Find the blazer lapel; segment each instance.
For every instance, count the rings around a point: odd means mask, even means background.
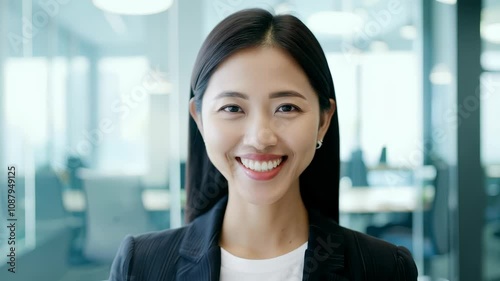
[[[219,281],[220,275],[220,249],[219,247],[212,248],[196,262],[195,261],[185,260],[181,258],[177,272],[177,276],[176,280],[181,281]]]
[[[303,281],[346,281],[347,279],[341,275],[344,269],[344,238],[340,228],[336,222],[325,217],[316,210],[309,210],[309,232],[308,247],[305,254],[303,277]]]
[[[179,250],[180,258],[178,265],[177,276],[176,280],[183,281],[219,281],[221,261],[220,255],[219,238],[226,205],[227,205],[227,196],[222,199],[211,209],[208,212],[197,218],[191,223],[187,227],[186,233],[181,242]]]
[[[187,226],[186,233],[182,239],[179,250],[179,259],[176,280],[181,281],[219,281],[221,261],[220,248],[218,244],[225,210],[228,199],[226,195],[211,210],[196,219]],[[309,232],[308,247],[305,253],[303,276],[303,281],[347,281],[348,279],[342,276],[344,268],[344,239],[340,227],[336,222],[323,216],[319,211],[309,210]]]

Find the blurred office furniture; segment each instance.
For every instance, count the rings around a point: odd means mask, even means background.
[[[489,165],[485,167],[485,178],[487,199],[486,210],[486,223],[500,223],[500,165]],[[500,238],[500,226],[493,234],[495,237]]]
[[[339,192],[340,199],[339,202],[339,219],[347,226],[357,230],[362,230],[354,225],[357,221],[362,223],[367,220],[371,220],[373,214],[364,212],[363,213],[353,212],[349,212],[347,216],[343,211],[341,205],[346,202],[342,196],[342,186],[346,187],[344,183],[348,182],[349,187],[359,188],[368,186],[367,175],[367,168],[364,161],[363,151],[357,144],[351,152],[351,156],[349,160],[341,163],[341,179],[347,179],[347,181],[341,180],[341,188]],[[358,145],[360,140],[359,131],[359,127],[357,127],[357,133],[356,137]],[[350,206],[350,204],[344,205],[345,206]],[[358,113],[358,120],[360,117]]]
[[[153,230],[147,214],[142,202],[142,196],[141,176],[137,175],[122,173],[104,173],[87,170],[81,170],[79,176],[82,180],[86,198],[86,232],[83,252],[85,257],[92,261],[100,263],[111,263],[123,238],[129,234],[137,234],[147,232]]]
[[[164,211],[168,211],[171,207],[169,189],[151,189],[142,189],[140,197],[144,208],[147,212]],[[66,190],[63,195],[65,208],[72,211],[85,212],[87,208],[87,200],[86,196],[84,192],[74,191],[70,190]],[[184,206],[186,201],[186,196],[185,189],[181,189],[181,206]]]
[[[87,166],[81,158],[82,157],[74,156],[69,156],[66,163],[68,175],[68,187],[73,190],[83,190],[83,184],[81,180],[78,176],[78,173],[80,169],[87,168]]]
[[[35,175],[36,197],[36,212],[38,220],[45,220],[65,218],[66,212],[63,206],[62,192],[64,188],[64,185],[56,171],[50,165],[44,165],[37,169]]]
[[[82,181],[78,176],[79,170],[87,167],[79,156],[68,156],[66,164],[66,175],[67,187],[63,193],[63,202],[65,208],[72,218],[71,229],[71,242],[68,257],[70,263],[74,265],[81,264],[85,264],[89,262],[83,255],[83,245],[85,237],[86,214],[85,209],[85,198],[83,192],[83,185]]]
[[[428,210],[424,210],[424,218],[423,245],[416,245],[423,248],[423,258],[425,274],[427,275],[428,271],[432,274],[431,262],[434,257],[448,253],[450,249],[449,232],[449,222],[448,201],[449,195],[450,173],[448,165],[440,160],[434,163],[436,173],[433,182],[434,188],[434,196],[431,202]],[[414,226],[410,221],[406,220],[401,222],[390,222],[381,226],[372,225],[367,228],[367,234],[377,237],[397,245],[401,245],[407,247],[413,254],[416,250],[413,241],[415,238]]]
[[[356,85],[355,89],[356,103],[356,116],[354,126],[354,130],[355,134],[354,139],[354,145],[352,150],[350,159],[347,164],[346,169],[347,176],[350,178],[353,187],[360,186],[368,186],[367,177],[367,168],[365,164],[361,142],[362,114],[362,100],[363,96],[362,91],[362,66],[359,62],[355,65]],[[364,50],[359,49],[360,52]]]
[[[385,146],[383,146],[379,157],[379,165],[387,165],[387,147]]]
[[[341,218],[342,224],[353,229],[375,236],[373,232],[380,228],[379,224],[386,225],[406,225],[413,236],[422,236],[418,229],[411,228],[414,218],[414,214],[418,214],[422,208],[425,210],[430,208],[430,204],[433,200],[434,192],[433,188],[429,187],[424,188],[417,186],[381,186],[349,187],[342,184],[339,193],[339,211]]]
[[[363,156],[363,151],[360,149],[356,149],[352,151],[350,160],[346,163],[345,167],[346,171],[345,170],[346,175],[350,178],[353,186],[368,186],[367,175],[367,168],[364,161]]]
[[[419,187],[413,186],[368,186],[364,187],[341,188],[339,192],[341,199],[339,203],[339,213],[358,214],[389,213],[404,213],[413,212],[419,208],[421,198],[420,195]]]
[[[44,165],[35,170],[35,206],[36,222],[37,240],[43,239],[62,229],[68,229],[69,216],[64,207],[63,202],[63,192],[65,185],[61,178],[61,176],[51,165]],[[30,197],[29,193],[23,195]]]

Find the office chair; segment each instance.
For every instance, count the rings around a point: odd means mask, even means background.
[[[78,174],[82,180],[87,203],[86,232],[83,252],[85,257],[90,260],[99,263],[111,263],[116,253],[123,238],[129,234],[137,234],[150,231],[154,229],[151,225],[146,211],[142,202],[142,189],[139,175],[117,174],[106,174],[91,172],[88,170],[83,170]]]
[[[448,200],[449,196],[450,172],[448,165],[443,162],[435,162],[436,176],[433,181],[435,188],[435,193],[433,202],[429,210],[424,213],[424,221],[427,222],[424,226],[424,243],[423,247],[424,259],[424,269],[429,269],[433,258],[439,255],[447,254],[450,250],[449,233]],[[397,245],[405,246],[412,252],[414,252],[412,238],[412,229],[411,220],[407,220],[402,223],[390,223],[381,227],[371,226],[367,228],[367,234],[377,237]]]

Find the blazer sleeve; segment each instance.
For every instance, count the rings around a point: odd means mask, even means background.
[[[412,281],[416,281],[418,276],[418,271],[415,263],[410,252],[406,247],[398,246],[396,254],[397,270],[397,280]]]
[[[411,253],[408,249],[403,246],[398,246],[377,238],[356,231],[345,229],[349,235],[344,235],[347,239],[345,242],[348,248],[347,261],[350,280],[363,280],[406,281],[417,281],[418,273],[416,265]]]
[[[417,266],[410,252],[407,248],[398,245],[398,249],[396,254],[397,266],[397,272],[398,276],[397,280],[416,281],[418,277],[418,273]]]
[[[132,281],[133,279],[130,274],[131,270],[131,264],[133,256],[135,243],[135,239],[131,235],[127,235],[122,241],[121,244],[113,261],[110,272],[109,281]]]

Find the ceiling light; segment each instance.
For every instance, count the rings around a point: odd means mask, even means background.
[[[492,50],[493,51],[491,51],[486,50],[482,52],[480,60],[481,60],[481,64],[484,70],[491,71],[500,71],[500,52]]]
[[[444,64],[439,64],[435,66],[434,66],[431,72],[430,76],[430,80],[432,84],[437,85],[448,85],[452,83],[453,81],[453,77],[448,67]]]
[[[104,11],[112,13],[127,15],[147,15],[159,13],[165,11],[173,4],[173,0],[149,0],[145,1],[129,0],[92,0],[93,4],[98,8]]]
[[[495,22],[497,23],[493,23],[485,24],[481,25],[481,37],[485,40],[494,43],[500,44],[500,22]]]
[[[400,36],[405,39],[409,40],[413,40],[416,39],[417,35],[417,30],[415,26],[411,25],[405,25],[400,28]]]
[[[436,1],[444,4],[453,5],[457,4],[456,3],[456,0],[438,0]]]
[[[346,12],[330,11],[323,11],[312,14],[308,19],[307,22],[308,27],[314,32],[319,34],[338,35],[347,35],[355,33],[357,30],[361,29],[363,22],[362,18],[355,14]]]
[[[389,47],[387,43],[383,41],[380,41],[376,40],[378,41],[373,41],[370,45],[370,50],[373,52],[385,52],[389,50]]]

